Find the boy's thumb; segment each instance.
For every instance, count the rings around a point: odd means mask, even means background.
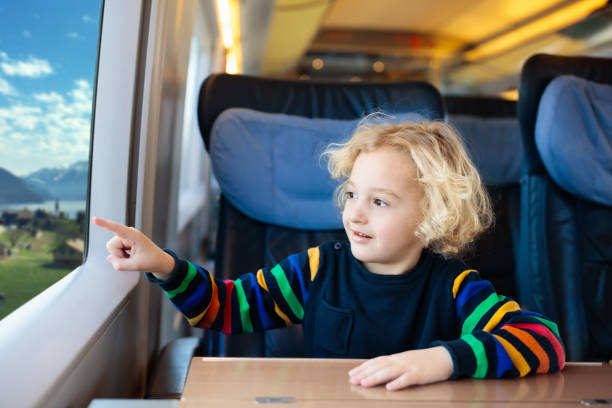
[[[127,258],[121,258],[117,256],[113,255],[107,255],[107,261],[112,265],[115,270],[120,271],[131,271],[136,270],[131,259]]]

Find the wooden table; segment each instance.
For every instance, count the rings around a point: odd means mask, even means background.
[[[365,388],[349,384],[347,371],[364,360],[322,359],[223,358],[198,358],[192,361],[179,407],[252,407],[256,405],[274,407],[373,407],[377,406],[394,407],[404,406],[413,407],[486,407],[573,406],[583,406],[579,401],[587,399],[612,399],[612,367],[606,364],[580,363],[568,363],[563,372],[549,375],[536,375],[525,378],[494,380],[464,379],[408,388],[400,391],[390,392],[383,387]]]

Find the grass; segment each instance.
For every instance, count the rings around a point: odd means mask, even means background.
[[[6,299],[0,301],[0,319],[1,319],[63,277],[70,272],[73,268],[64,268],[53,265],[53,256],[50,252],[58,238],[56,233],[48,231],[43,231],[30,241],[30,250],[22,249],[14,252],[11,257],[0,257],[0,291]]]

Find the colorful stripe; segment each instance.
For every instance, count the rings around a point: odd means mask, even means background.
[[[240,279],[234,280],[237,298],[239,306],[239,310],[242,326],[242,331],[249,333],[253,332],[253,326],[250,317],[250,306],[248,302]]]
[[[232,293],[234,286],[234,282],[230,280],[224,280],[225,287],[226,293],[225,299],[226,299],[223,309],[223,324],[222,333],[227,334],[231,334],[232,330],[231,331],[232,315],[232,304],[231,299]]]
[[[202,312],[196,316],[192,318],[188,318],[188,323],[192,326],[202,327],[201,324],[204,324],[203,319],[210,307],[212,302],[212,298],[217,295],[213,288],[213,292],[210,300]],[[188,267],[192,267],[204,276],[211,276],[206,272],[202,271],[199,267],[195,266],[187,261]],[[206,289],[206,285],[200,285],[203,287]],[[207,326],[203,328],[208,328]]]
[[[181,309],[188,313],[188,312],[198,308],[201,301],[205,298],[207,290],[207,285],[198,285],[194,291],[190,295],[181,305]]]
[[[251,287],[255,297],[256,306],[256,310],[258,313],[259,318],[262,324],[262,327],[264,330],[269,329],[274,327],[274,325],[270,318],[267,314],[261,292],[260,286],[258,286],[255,276],[252,274],[247,274],[248,278],[250,281]]]
[[[557,356],[558,363],[560,371],[564,367],[565,363],[565,354],[563,348],[558,339],[554,336],[552,332],[542,325],[526,323],[505,324],[504,329],[508,326],[514,327],[520,329],[525,329],[530,330],[546,338],[551,344]]]
[[[306,304],[308,292],[307,292],[303,278],[303,273],[299,261],[299,254],[293,254],[288,257],[290,264],[292,273],[297,276],[300,286],[300,288],[303,300],[302,304]]]
[[[479,378],[485,378],[488,368],[488,360],[485,348],[482,342],[478,339],[472,334],[466,334],[461,337],[471,348],[473,352],[476,359],[476,370],[472,377]]]
[[[209,306],[210,306],[210,302],[205,309],[200,314],[193,318],[188,318],[188,321],[191,326],[197,326],[199,327],[198,323],[200,322],[207,311]]]
[[[311,274],[311,281],[315,281],[314,280],[317,274],[319,266],[320,252],[318,247],[314,247],[308,249],[309,266]]]
[[[181,283],[178,288],[174,289],[175,290],[166,291],[167,296],[171,299],[173,298],[178,294],[184,292],[188,287],[197,274],[197,271],[193,264],[187,261],[188,268],[187,273],[185,279]]]
[[[274,311],[278,317],[280,317],[285,323],[288,327],[291,323],[291,319],[278,307],[278,302],[277,304],[273,297],[272,300],[274,303]],[[266,285],[266,280],[263,273],[263,269],[257,270],[257,282],[266,292],[270,293],[270,291],[267,284]]]
[[[284,271],[281,266],[277,264],[271,270],[272,275],[273,275],[280,290],[285,300],[289,306],[294,315],[300,320],[302,320],[304,315],[304,311],[302,306],[293,291],[288,281]]]
[[[511,325],[507,325],[502,328],[507,331],[513,335],[530,349],[531,352],[538,358],[539,362],[537,373],[545,373],[549,371],[550,363],[549,358],[545,351],[542,347],[530,333],[516,328]]]
[[[486,313],[501,300],[503,300],[503,296],[499,296],[495,293],[491,293],[487,298],[476,307],[464,321],[462,327],[462,334],[469,333],[473,331],[479,322]]]
[[[452,291],[453,291],[453,298],[455,299],[459,290],[460,287],[463,281],[467,276],[468,274],[472,272],[477,272],[474,270],[465,270],[455,278]]]
[[[498,340],[497,336],[492,336],[496,346],[497,364],[496,377],[500,378],[506,373],[514,369],[514,365],[502,343]]]
[[[506,303],[495,312],[491,318],[487,323],[483,329],[485,331],[489,332],[493,330],[502,320],[506,315],[507,313],[520,310],[519,305],[514,301],[510,301]]]
[[[460,311],[464,306],[471,298],[475,296],[483,290],[488,289],[493,292],[492,285],[487,281],[468,282],[461,291],[456,299],[456,305],[458,316]]]
[[[541,322],[548,327],[551,331],[557,335],[557,337],[560,337],[560,335],[557,324],[549,320],[545,319],[540,316],[533,315],[533,317]]]
[[[519,375],[522,377],[529,373],[530,369],[529,365],[521,353],[510,343],[505,339],[498,335],[494,334],[493,336],[500,342],[508,354],[514,365],[517,369],[519,371]]]
[[[215,320],[217,316],[218,312],[220,308],[220,304],[218,296],[218,288],[216,283],[209,271],[208,273],[212,287],[212,295],[211,300],[203,317],[201,322],[198,325],[198,327],[203,328],[210,328],[212,324]]]

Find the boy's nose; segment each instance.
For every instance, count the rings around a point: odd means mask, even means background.
[[[366,213],[363,208],[363,205],[359,202],[353,202],[347,210],[348,210],[348,219],[353,223],[364,223],[367,221],[367,217]]]

